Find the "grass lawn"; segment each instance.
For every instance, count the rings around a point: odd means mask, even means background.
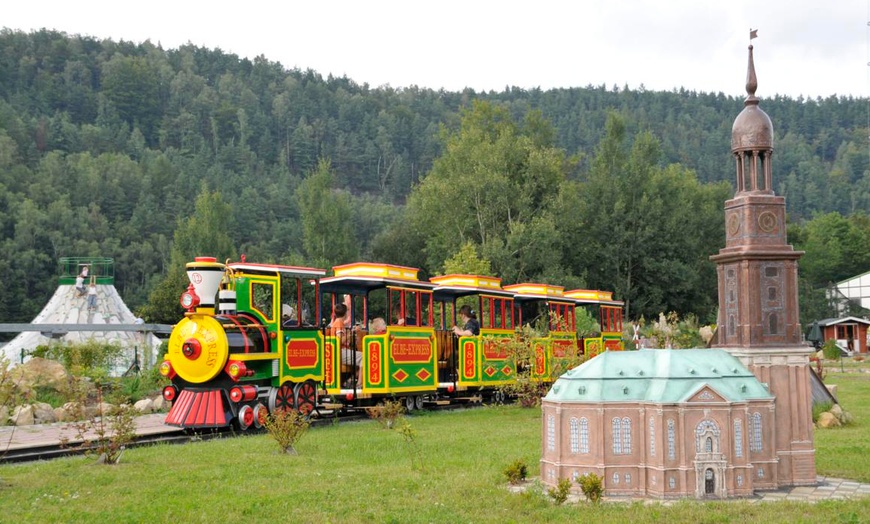
[[[657,521],[670,522],[858,522],[870,520],[870,498],[848,501],[826,501],[814,505],[793,502],[754,504],[744,501],[704,503],[686,500],[670,506],[638,503],[605,503],[596,507],[585,503],[556,506],[536,488],[521,494],[509,493],[501,470],[515,459],[525,459],[532,475],[537,475],[540,452],[540,410],[509,407],[479,409],[417,415],[410,419],[425,467],[412,468],[412,449],[398,431],[383,430],[373,421],[313,429],[298,444],[299,456],[277,454],[277,445],[266,435],[179,445],[165,445],[128,450],[118,466],[95,465],[93,458],[74,457],[39,463],[0,466],[0,522],[300,522],[323,523],[366,522],[610,522],[631,523]],[[870,482],[870,374],[830,374],[826,382],[839,384],[841,404],[855,415],[856,423],[851,427],[816,432],[818,474]]]

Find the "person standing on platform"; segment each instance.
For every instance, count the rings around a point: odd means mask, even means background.
[[[96,284],[93,280],[89,286],[87,294],[87,306],[89,311],[96,309],[97,299],[97,293]]]

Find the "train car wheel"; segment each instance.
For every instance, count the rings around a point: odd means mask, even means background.
[[[505,400],[505,395],[504,391],[500,389],[496,389],[494,393],[494,400],[496,404],[504,404]]]
[[[406,412],[410,413],[410,412],[414,411],[415,407],[415,400],[413,396],[408,396],[404,397],[405,408]]]
[[[421,394],[420,396],[416,396],[414,399],[415,407],[416,409],[421,410],[424,408],[424,398]]]
[[[273,390],[270,396],[270,412],[275,412],[279,410],[289,411],[294,409],[293,384],[289,382],[283,384],[279,387]]]
[[[304,415],[308,415],[315,411],[317,406],[317,388],[311,380],[295,385],[294,392],[294,401],[295,409]]]

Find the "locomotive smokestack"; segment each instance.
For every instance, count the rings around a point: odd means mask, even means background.
[[[203,312],[214,312],[215,300],[225,268],[224,264],[217,262],[216,258],[212,257],[196,257],[194,262],[186,264],[188,278],[193,286],[196,294],[199,298],[199,304],[196,311]]]

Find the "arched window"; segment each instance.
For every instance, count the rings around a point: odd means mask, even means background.
[[[621,426],[621,420],[617,417],[612,419],[612,438],[613,454],[622,454]]]
[[[570,448],[572,454],[578,454],[580,446],[579,443],[579,423],[578,419],[572,417],[570,420]]]
[[[650,446],[650,456],[655,456],[655,426],[654,417],[650,417],[649,420],[649,430],[648,430]]]
[[[589,441],[588,420],[584,417],[580,419],[580,453],[585,454],[589,454]]]
[[[750,450],[753,452],[761,452],[763,448],[762,431],[762,422],[760,412],[753,413],[751,418],[750,441]]]
[[[673,420],[669,418],[667,425],[668,451],[668,458],[672,460],[675,459],[675,425]]]
[[[631,444],[631,421],[629,417],[624,417],[622,421],[622,433],[623,441],[622,450],[623,454],[630,454],[632,445]]]
[[[720,432],[716,423],[710,420],[702,420],[695,429],[696,445],[696,452],[703,452],[708,453],[719,452],[719,446],[718,444]]]
[[[553,414],[548,415],[547,424],[547,442],[548,450],[553,451],[555,450],[555,418]]]
[[[742,420],[736,418],[734,421],[735,457],[742,458],[743,456],[742,425]]]

